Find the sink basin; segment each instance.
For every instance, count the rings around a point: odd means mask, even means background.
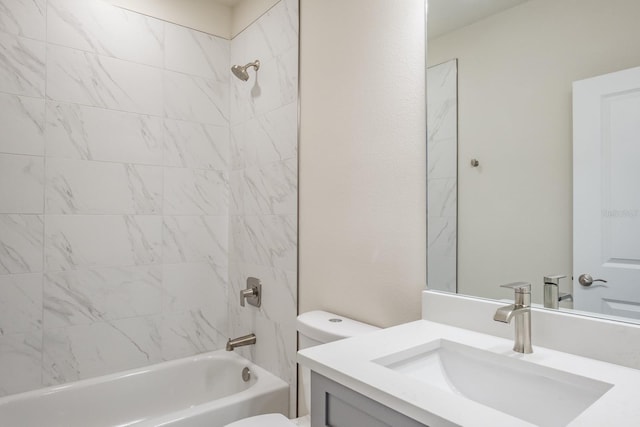
[[[542,427],[565,426],[595,402],[611,388],[611,384],[540,365],[516,358],[514,354],[508,356],[472,347],[452,341],[439,339],[372,361],[378,364],[437,388],[441,390],[476,402]]]

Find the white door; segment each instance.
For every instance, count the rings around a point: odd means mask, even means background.
[[[575,82],[573,86],[573,191],[574,196],[573,213],[573,276],[574,308],[588,311],[640,319],[640,67]],[[589,287],[579,284],[579,276],[589,274],[594,279],[603,279],[608,282],[595,282]]]

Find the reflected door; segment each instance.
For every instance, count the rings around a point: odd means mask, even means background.
[[[574,308],[581,310],[640,319],[640,67],[575,82],[573,86],[573,144],[574,184],[573,272]],[[589,286],[580,285],[579,277],[587,273],[594,279],[604,279],[607,283],[595,281]],[[589,278],[583,276],[583,283],[589,283]]]

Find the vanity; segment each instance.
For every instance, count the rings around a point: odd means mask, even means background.
[[[491,315],[501,305],[497,302],[424,291],[423,296],[423,319],[365,335],[303,350],[298,353],[298,362],[312,370],[311,414],[313,427],[336,426],[383,426],[406,427],[429,426],[635,426],[640,425],[640,408],[637,404],[637,392],[640,388],[640,370],[632,368],[640,362],[640,327],[547,310],[532,309],[533,353],[524,354],[513,351],[513,327],[495,322]],[[575,340],[559,350],[556,344],[566,332],[586,328],[596,332],[590,345]],[[602,346],[609,346],[608,357],[600,352]],[[629,341],[623,342],[616,338],[623,333]],[[458,315],[448,317],[442,307]]]

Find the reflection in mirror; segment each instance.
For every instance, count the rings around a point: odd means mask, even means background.
[[[516,281],[530,281],[534,303],[618,316],[640,320],[640,193],[635,189],[640,177],[640,52],[636,43],[640,38],[640,2],[633,0],[429,0],[428,33],[428,88],[429,288],[503,300],[511,296],[498,285]],[[443,67],[456,62],[457,85],[450,85],[441,79]],[[458,180],[444,177],[441,172],[456,167]],[[555,288],[543,278],[564,275]],[[443,143],[446,137],[457,141],[457,151]],[[584,286],[586,274],[594,281],[590,286]]]
[[[427,90],[428,154],[427,158],[428,188],[427,198],[428,208],[428,255],[429,265],[427,283],[432,284],[433,289],[456,292],[456,269],[457,173],[457,59],[452,59],[446,62],[428,67],[427,72]]]

